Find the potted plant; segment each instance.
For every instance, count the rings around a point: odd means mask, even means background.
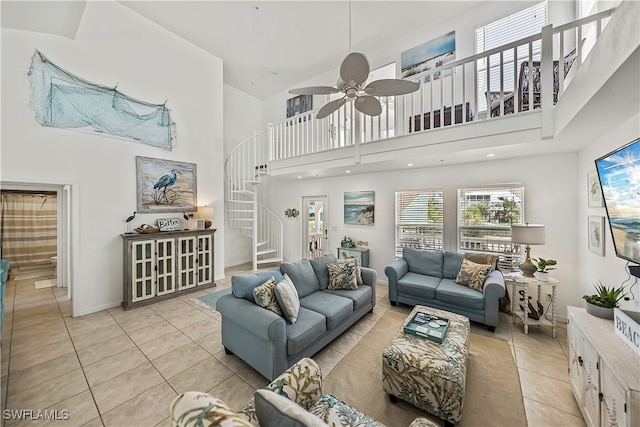
[[[548,271],[556,269],[550,266],[557,265],[557,261],[552,259],[546,259],[539,257],[541,258],[532,258],[532,260],[535,264],[538,270],[534,274],[538,280],[548,282],[549,280],[549,275]]]
[[[607,287],[599,281],[594,286],[597,292],[596,294],[588,295],[584,295],[583,298],[586,302],[586,310],[589,314],[606,319],[613,319],[614,315],[614,308],[619,307],[617,303],[627,295],[624,291],[624,285],[617,288],[613,287]]]

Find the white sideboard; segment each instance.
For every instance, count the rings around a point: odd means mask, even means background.
[[[568,306],[569,378],[572,390],[587,426],[640,426],[640,359],[631,348],[616,335],[612,320],[601,319],[588,314],[585,309]]]

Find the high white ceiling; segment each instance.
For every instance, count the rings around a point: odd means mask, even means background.
[[[224,66],[224,82],[259,99],[265,99],[277,93],[288,90],[324,72],[337,69],[349,50],[349,29],[351,21],[351,50],[366,53],[373,67],[394,58],[375,56],[381,46],[400,52],[413,44],[415,40],[424,41],[425,37],[416,36],[435,24],[483,4],[485,0],[463,1],[424,0],[420,1],[320,1],[300,0],[292,1],[244,0],[224,1],[120,1],[120,3],[223,60]],[[74,39],[87,1],[8,1],[2,0],[2,27],[61,35]]]

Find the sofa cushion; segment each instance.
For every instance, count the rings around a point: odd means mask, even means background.
[[[326,254],[323,256],[315,259],[311,259],[310,263],[315,273],[318,280],[320,290],[328,289],[329,279],[329,273],[327,268],[327,264],[332,263],[336,261],[335,255],[331,254]]]
[[[384,425],[371,418],[354,408],[338,399],[330,394],[323,394],[320,399],[315,402],[309,409],[309,412],[327,424],[333,426],[355,426],[378,427],[384,427]]]
[[[274,269],[254,274],[238,275],[233,275],[231,281],[232,283],[232,292],[235,297],[239,298],[243,298],[251,302],[255,303],[253,292],[254,288],[262,284],[273,277],[276,283],[281,281],[283,277],[279,269]]]
[[[354,259],[343,259],[327,265],[329,276],[329,284],[328,289],[343,289],[352,290],[358,288],[356,276],[356,264]]]
[[[357,290],[330,290],[322,291],[343,297],[348,298],[353,301],[353,310],[356,311],[362,307],[368,304],[372,303],[372,291],[371,286],[359,286]]]
[[[291,281],[288,275],[284,274],[283,280],[276,285],[275,294],[277,301],[283,313],[283,316],[292,324],[296,322],[300,307],[300,303],[296,288]]]
[[[326,318],[320,313],[301,307],[299,311],[297,320],[295,324],[286,324],[287,348],[287,352],[289,356],[295,355],[305,347],[326,332]]]
[[[405,295],[415,297],[422,299],[434,299],[436,294],[436,290],[441,280],[440,278],[426,275],[409,272],[400,279],[397,283],[398,295]]]
[[[276,286],[275,279],[271,278],[261,285],[254,288],[253,291],[254,297],[256,304],[270,311],[271,311],[279,316],[283,317],[283,314],[278,303],[275,292]]]
[[[296,427],[319,426],[328,426],[317,417],[286,397],[269,390],[261,389],[263,390],[257,390],[254,394],[256,417],[261,427]]]
[[[405,247],[403,250],[403,257],[408,265],[408,270],[411,272],[439,278],[442,278],[443,264],[444,256],[442,251],[427,250],[421,249],[409,248]]]
[[[456,278],[455,282],[462,285],[467,286],[477,291],[482,292],[487,275],[492,271],[492,266],[485,264],[477,264],[466,259],[463,259],[460,269]]]
[[[484,310],[484,294],[463,285],[458,284],[449,279],[442,279],[442,280],[436,291],[436,300],[456,306],[474,310]]]
[[[456,278],[460,269],[463,258],[464,255],[459,253],[446,251],[444,252],[443,271],[443,278],[452,279]]]
[[[346,298],[326,292],[317,292],[300,299],[301,306],[305,308],[321,314],[326,318],[327,329],[331,329],[337,326],[353,312],[353,303],[351,299]]]
[[[192,426],[194,417],[198,418],[203,425],[225,427],[229,426],[238,427],[252,427],[252,425],[222,400],[209,394],[195,391],[188,391],[177,396],[173,401],[170,407],[170,417],[174,426]]]
[[[296,288],[301,299],[302,298],[314,292],[319,290],[319,284],[315,273],[308,259],[303,259],[293,263],[282,263],[280,266],[280,270],[282,274],[288,274]]]

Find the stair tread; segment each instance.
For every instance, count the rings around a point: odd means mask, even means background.
[[[270,263],[277,262],[282,262],[283,258],[269,258],[267,259],[261,259],[257,260],[257,263],[260,264]]]
[[[257,251],[256,253],[258,256],[263,255],[270,253],[278,252],[277,251],[277,249],[264,249],[266,250]]]

